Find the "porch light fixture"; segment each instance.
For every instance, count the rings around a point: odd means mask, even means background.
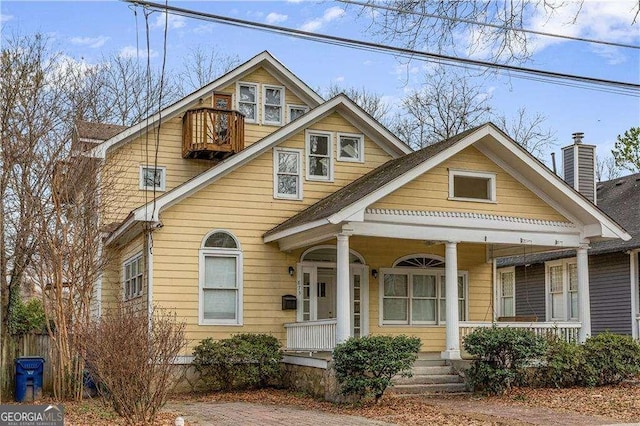
[[[371,273],[373,277],[374,278],[378,278],[378,270],[376,269],[372,269]]]
[[[293,276],[295,271],[294,267],[290,266],[288,268],[288,274],[291,276]]]

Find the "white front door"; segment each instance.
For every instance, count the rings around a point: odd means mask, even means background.
[[[316,299],[317,307],[317,320],[335,318],[336,310],[336,269],[318,268],[317,275]]]

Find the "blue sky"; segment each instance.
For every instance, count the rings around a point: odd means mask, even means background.
[[[335,82],[345,86],[363,87],[383,95],[390,104],[397,103],[405,91],[419,84],[421,74],[427,65],[416,61],[407,66],[399,64],[393,56],[297,39],[290,37],[180,17],[170,16],[167,49],[168,67],[178,69],[189,49],[195,46],[205,49],[211,47],[222,53],[237,55],[242,62],[267,49],[313,88],[324,88]],[[140,7],[136,18],[129,4],[115,1],[0,1],[2,38],[16,32],[23,34],[41,32],[50,35],[55,46],[78,61],[92,64],[109,54],[136,55],[136,33],[140,49],[146,44],[145,21]],[[507,116],[524,106],[529,113],[543,113],[547,118],[546,125],[555,131],[559,148],[571,142],[571,132],[585,132],[585,143],[597,144],[599,155],[607,154],[619,134],[631,127],[640,125],[640,98],[514,78],[504,74],[485,79],[484,90],[492,95],[492,105]],[[337,2],[287,1],[230,2],[218,1],[169,1],[172,5],[233,17],[363,40],[375,40],[366,30],[369,19],[358,18],[356,9]],[[532,45],[534,54],[528,67],[640,84],[640,50],[613,47],[536,37]],[[527,28],[549,32],[640,45],[640,24],[631,25],[635,0],[598,2],[586,0],[577,24],[569,25],[571,9],[551,19],[545,19],[539,13],[527,17]],[[155,12],[149,19],[152,63],[159,65],[162,58],[164,17]],[[481,59],[486,52],[473,52],[473,57]],[[474,37],[474,34],[461,34],[460,37]],[[146,55],[146,48],[139,54]]]

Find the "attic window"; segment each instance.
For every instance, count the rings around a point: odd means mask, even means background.
[[[363,135],[353,134],[344,134],[338,133],[338,161],[357,162],[364,162],[364,140]]]
[[[457,170],[449,169],[449,200],[482,202],[496,202],[496,173]]]
[[[143,190],[152,191],[164,191],[166,184],[166,168],[163,166],[154,167],[152,166],[140,166],[139,189]]]
[[[245,116],[245,122],[256,122],[257,112],[257,85],[252,83],[245,83],[239,82],[237,85],[238,110]]]

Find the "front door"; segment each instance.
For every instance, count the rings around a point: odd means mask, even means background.
[[[334,269],[318,268],[317,279],[317,286],[316,290],[317,296],[317,320],[335,318],[336,306],[336,288],[335,283],[336,273]]]

